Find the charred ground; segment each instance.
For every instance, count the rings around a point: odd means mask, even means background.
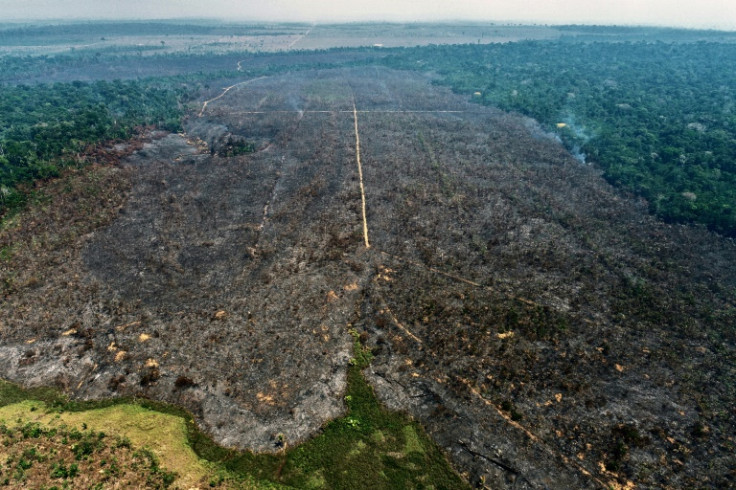
[[[160,135],[116,167],[104,168],[96,181],[79,183],[87,208],[69,205],[22,214],[2,230],[4,289],[1,367],[3,376],[30,385],[53,384],[80,398],[94,398],[137,394],[183,405],[223,444],[273,451],[276,441],[301,442],[344,411],[345,373],[352,354],[351,328],[358,331],[375,356],[365,375],[388,407],[408,411],[423,424],[471,483],[491,486],[591,488],[630,481],[647,486],[733,485],[734,309],[736,246],[699,228],[664,225],[646,214],[646,205],[611,189],[593,167],[581,165],[530,120],[471,104],[415,75],[375,68],[312,71],[246,81],[224,94],[215,88],[193,107],[182,135]],[[360,137],[370,248],[364,246],[354,118]],[[233,156],[235,142],[253,151]]]

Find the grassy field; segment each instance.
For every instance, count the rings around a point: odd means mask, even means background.
[[[6,485],[22,485],[35,488],[56,484],[97,488],[114,482],[141,487],[167,487],[175,482],[180,486],[189,488],[201,484],[213,472],[192,450],[186,443],[186,428],[182,418],[160,413],[132,404],[127,404],[78,412],[68,412],[52,407],[41,401],[27,400],[0,408],[0,429],[3,435],[3,447],[0,451],[0,460],[4,461],[0,482]],[[176,474],[162,468],[177,468]]]

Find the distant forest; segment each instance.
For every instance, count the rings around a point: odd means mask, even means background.
[[[667,221],[701,223],[723,234],[736,236],[736,85],[733,78],[736,71],[736,45],[724,43],[633,43],[522,42],[504,44],[424,47],[404,50],[384,60],[385,64],[394,68],[433,71],[440,75],[439,82],[484,104],[522,113],[538,120],[549,130],[555,132],[570,149],[588,162],[599,165],[610,182],[647,199],[651,211]]]
[[[599,165],[609,182],[646,199],[652,212],[668,222],[700,223],[724,235],[736,236],[736,83],[736,42],[583,42],[577,36],[611,35],[610,28],[591,28],[555,41],[535,41],[480,45],[434,45],[425,47],[384,49],[367,48],[326,50],[312,58],[304,52],[273,54],[243,53],[257,61],[252,69],[236,72],[232,56],[187,57],[186,53],[140,58],[83,53],[45,57],[1,57],[4,78],[34,75],[52,65],[56,71],[64,65],[99,67],[106,63],[120,66],[162,63],[172,76],[140,80],[84,83],[80,82],[31,85],[5,84],[0,92],[0,210],[22,195],[15,191],[17,183],[54,175],[66,157],[87,143],[126,136],[136,124],[156,124],[165,128],[177,128],[183,102],[192,96],[192,87],[200,87],[210,78],[236,78],[310,68],[375,63],[402,70],[420,70],[437,74],[437,81],[478,102],[521,113],[539,121],[585,163]],[[144,24],[143,30],[169,29],[179,33],[181,25],[165,24]],[[73,32],[80,27],[64,26],[51,29],[57,34]],[[27,28],[26,35],[41,35],[46,27]],[[122,23],[114,28],[124,33],[136,26]],[[0,33],[18,36],[25,27]],[[193,32],[213,29],[209,26],[192,26]],[[186,92],[182,87],[186,81],[195,81]],[[693,40],[705,34],[693,30]],[[685,41],[688,33],[676,32]]]

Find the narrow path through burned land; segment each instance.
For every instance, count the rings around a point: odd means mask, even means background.
[[[223,89],[221,94],[211,99],[204,101],[201,109],[198,115],[199,117],[203,116],[208,104],[217,100],[223,97],[232,89],[236,87],[248,84],[265,78],[267,77],[256,77],[258,78],[251,79],[231,85]]]
[[[370,248],[366,210],[366,203],[362,165],[360,155],[360,140],[358,124],[357,110],[354,101],[353,104],[353,113],[355,137],[355,151],[359,177],[359,181],[361,197],[361,206],[362,212],[363,232],[364,242],[366,249]]]

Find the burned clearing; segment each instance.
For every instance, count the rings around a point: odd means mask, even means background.
[[[593,488],[633,481],[648,486],[733,485],[736,468],[733,458],[734,340],[736,252],[733,242],[692,227],[665,225],[646,214],[646,205],[609,187],[593,167],[582,165],[531,120],[473,104],[417,75],[373,67],[303,72],[241,81],[225,92],[214,88],[190,109],[183,135],[160,135],[116,167],[105,169],[106,180],[81,184],[100,187],[86,198],[97,219],[62,236],[34,240],[17,230],[34,226],[36,217],[22,215],[2,231],[2,246],[12,242],[18,270],[3,262],[1,375],[27,385],[55,385],[80,398],[140,395],[181,405],[191,411],[205,429],[223,444],[265,452],[304,441],[344,411],[346,372],[352,354],[352,329],[375,356],[364,374],[386,406],[407,412],[420,421],[470,483],[491,486]]]

